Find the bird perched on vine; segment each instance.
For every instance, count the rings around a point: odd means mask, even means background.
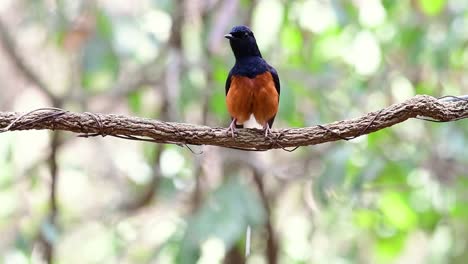
[[[264,60],[258,47],[253,32],[246,26],[236,26],[225,36],[229,41],[235,57],[235,64],[229,73],[227,78],[225,87],[227,108],[232,120],[227,131],[234,137],[236,128],[243,128],[245,122],[252,118],[264,128],[265,137],[267,137],[273,124],[278,110],[280,94],[280,81],[276,70]]]

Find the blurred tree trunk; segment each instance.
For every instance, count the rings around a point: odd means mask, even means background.
[[[246,262],[245,256],[244,255],[238,247],[234,246],[227,252],[223,262],[225,264],[241,264]]]

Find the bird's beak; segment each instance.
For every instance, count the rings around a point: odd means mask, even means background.
[[[231,40],[232,38],[233,40],[233,35],[229,33],[229,34],[224,35],[224,37]]]

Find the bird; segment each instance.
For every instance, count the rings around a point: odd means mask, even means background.
[[[236,128],[243,128],[245,122],[253,117],[257,123],[263,127],[265,138],[269,135],[279,107],[280,89],[280,82],[278,74],[275,68],[268,64],[263,58],[259,49],[254,35],[250,28],[241,24],[240,26],[234,26],[229,33],[223,36],[228,39],[235,58],[235,63],[229,73],[225,84],[226,102],[227,109],[231,117],[231,122],[227,130],[234,138]]]

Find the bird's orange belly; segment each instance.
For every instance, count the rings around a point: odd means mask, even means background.
[[[249,119],[252,114],[253,114],[258,123],[264,126],[269,120],[275,116],[278,110],[278,96],[272,76],[270,72],[265,72],[265,73],[258,75],[254,78],[250,78],[242,76],[231,76],[231,84],[226,98],[227,108],[231,116],[237,119],[237,123],[242,124]]]

